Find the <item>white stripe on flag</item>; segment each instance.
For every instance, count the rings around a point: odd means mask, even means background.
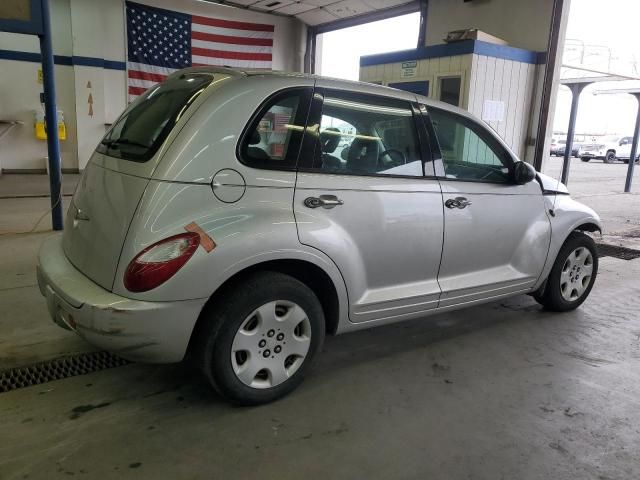
[[[193,23],[192,28],[193,31],[215,34],[220,35],[241,37],[250,38],[256,38],[273,39],[275,32],[254,31],[210,26],[201,24]]]
[[[134,62],[127,62],[127,70],[134,70],[152,73],[160,74],[168,76],[170,74],[178,70],[175,69],[164,67],[150,65],[142,63]]]
[[[128,84],[129,86],[140,87],[147,89],[155,85],[160,82],[158,82],[149,80],[145,80],[134,78],[128,78]]]
[[[214,42],[192,39],[192,46],[213,50],[236,52],[263,53],[272,53],[272,47],[268,46],[240,45],[236,44]]]
[[[192,60],[193,64],[199,64],[220,66],[239,67],[245,67],[260,69],[270,69],[272,65],[271,61],[244,60],[240,60],[193,55]]]

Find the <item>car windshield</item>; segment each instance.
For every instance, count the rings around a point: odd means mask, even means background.
[[[152,157],[169,134],[176,123],[201,92],[213,81],[213,75],[207,74],[194,73],[180,75],[152,87],[129,106],[115,123],[97,147],[97,151],[113,157],[139,162],[145,162]]]

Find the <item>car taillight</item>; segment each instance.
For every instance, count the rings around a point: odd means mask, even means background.
[[[147,247],[143,250],[129,263],[124,276],[124,284],[126,289],[132,292],[144,292],[157,287],[169,279],[183,266],[196,251],[200,243],[200,237],[198,233],[186,232],[169,237]]]

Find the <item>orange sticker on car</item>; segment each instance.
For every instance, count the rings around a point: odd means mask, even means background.
[[[185,226],[185,230],[189,232],[193,232],[198,234],[200,238],[200,244],[204,249],[208,253],[212,251],[216,246],[216,244],[212,238],[195,222],[191,222],[191,223]]]

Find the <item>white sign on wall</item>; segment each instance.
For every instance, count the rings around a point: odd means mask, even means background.
[[[400,78],[415,77],[417,74],[417,61],[413,61],[402,62],[401,66]]]
[[[504,121],[505,105],[504,101],[489,100],[485,100],[483,105],[482,118],[484,121],[491,122],[499,122]]]

